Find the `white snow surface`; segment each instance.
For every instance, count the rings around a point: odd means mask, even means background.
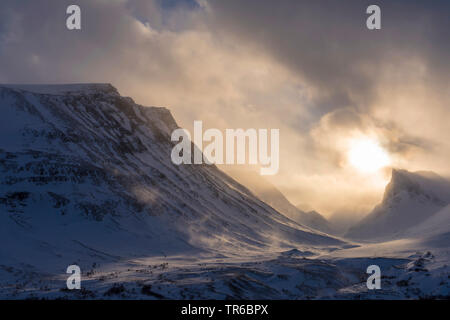
[[[0,273],[0,298],[9,299],[42,298],[57,299],[387,299],[449,298],[449,207],[441,206],[431,219],[420,221],[398,240],[385,239],[377,243],[358,243],[337,238],[303,226],[279,213],[214,166],[175,166],[170,161],[171,147],[170,134],[177,126],[168,109],[136,105],[131,98],[121,97],[115,88],[108,84],[74,85],[0,85]],[[366,288],[366,267],[377,263],[382,269],[382,290],[371,291]],[[73,264],[80,265],[82,272],[82,290],[67,290],[66,285],[66,267]]]
[[[346,236],[353,239],[374,241],[398,239],[406,236],[410,228],[414,228],[430,219],[444,208],[450,203],[450,181],[435,174],[430,172],[416,172],[414,173],[403,170],[393,170],[392,175],[392,179],[386,188],[383,200],[370,214],[347,232]]]

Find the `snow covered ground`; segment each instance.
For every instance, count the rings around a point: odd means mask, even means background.
[[[0,298],[9,299],[45,298],[88,299],[389,299],[448,298],[450,294],[449,281],[450,256],[448,251],[450,215],[446,195],[437,197],[421,184],[419,189],[408,173],[402,173],[387,193],[383,214],[394,215],[393,204],[406,209],[410,200],[434,210],[428,219],[422,217],[400,234],[382,239],[364,239],[350,240],[337,238],[291,220],[260,200],[247,189],[213,166],[175,166],[170,161],[170,133],[177,126],[168,109],[136,105],[130,98],[121,97],[115,88],[107,84],[57,86],[0,86],[0,244]],[[80,266],[82,273],[82,289],[69,291],[66,286],[66,268],[73,264]],[[366,268],[373,263],[381,267],[382,290],[368,290]],[[374,222],[382,229],[382,222]]]
[[[320,255],[315,255],[311,252],[294,249],[288,251],[256,254],[252,256],[230,257],[222,254],[212,255],[205,254],[146,257],[109,262],[104,259],[83,268],[82,289],[69,291],[66,287],[67,276],[63,268],[56,274],[41,273],[30,265],[0,266],[0,297],[10,299],[47,298],[54,299],[226,299],[434,299],[449,298],[450,283],[449,253],[447,247],[431,251],[419,249],[412,249],[416,243],[412,241],[396,241],[398,242],[364,246],[354,249],[346,249]],[[368,265],[378,265],[382,271],[381,290],[368,290],[366,285],[367,275],[365,271]]]

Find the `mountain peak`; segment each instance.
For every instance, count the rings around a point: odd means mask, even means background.
[[[371,238],[396,237],[404,233],[407,229],[415,226],[431,216],[450,203],[450,182],[435,173],[427,171],[410,172],[406,170],[398,169],[393,169],[391,180],[386,188],[382,202],[369,214],[347,232],[347,236],[351,238]]]
[[[83,84],[79,85],[0,85],[0,104],[3,120],[0,132],[0,225],[19,234],[27,242],[29,229],[41,233],[35,237],[46,241],[47,234],[59,236],[58,241],[75,251],[72,238],[99,252],[108,252],[110,257],[141,256],[164,252],[186,252],[190,250],[232,250],[236,248],[254,250],[276,246],[277,250],[289,246],[297,247],[305,245],[344,245],[343,241],[306,228],[286,217],[250,193],[242,192],[243,187],[234,182],[214,166],[178,166],[172,163],[170,155],[173,147],[170,134],[177,125],[169,110],[161,107],[145,107],[117,94],[117,90],[109,84]],[[79,231],[78,223],[82,223],[82,236]]]
[[[384,202],[395,197],[402,192],[406,192],[412,196],[415,195],[425,194],[429,197],[436,198],[447,198],[448,194],[447,189],[450,182],[435,173],[430,171],[422,171],[412,172],[402,169],[393,169],[391,180],[385,189]]]
[[[396,196],[399,192],[403,191],[407,191],[411,193],[420,193],[421,190],[420,185],[417,180],[417,175],[406,170],[400,169],[393,169],[392,172],[391,180],[386,188],[385,193],[385,199]]]

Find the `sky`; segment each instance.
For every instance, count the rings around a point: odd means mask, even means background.
[[[193,120],[202,120],[204,128],[280,128],[280,172],[268,179],[282,191],[292,203],[315,209],[326,216],[341,215],[360,217],[380,201],[392,166],[409,170],[429,170],[449,176],[450,136],[448,105],[450,100],[450,1],[427,1],[402,0],[376,1],[381,9],[381,30],[367,30],[366,25],[366,8],[373,2],[360,0],[339,1],[197,0],[137,0],[17,1],[3,0],[0,6],[0,83],[47,83],[104,82],[112,83],[122,95],[130,96],[138,103],[149,106],[164,106],[170,109],[180,126],[192,130]],[[371,141],[389,157],[388,164],[374,172],[365,172],[354,166],[349,156],[353,146],[362,141]],[[79,4],[82,15],[82,31],[70,31],[65,28],[66,9],[69,4]]]

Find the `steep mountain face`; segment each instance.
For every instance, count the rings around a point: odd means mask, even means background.
[[[355,239],[375,239],[398,238],[406,235],[408,229],[418,226],[450,203],[450,182],[447,180],[431,172],[417,172],[413,173],[403,170],[393,170],[391,180],[386,189],[382,202],[366,217],[360,222],[349,230],[346,236]]]
[[[38,264],[61,268],[76,260],[80,263],[102,259],[106,261],[130,257],[211,251],[237,253],[271,247],[285,247],[339,245],[341,241],[309,230],[288,219],[258,199],[242,186],[214,166],[202,165],[175,166],[171,163],[170,154],[173,144],[170,140],[170,133],[178,126],[166,108],[146,107],[135,104],[131,98],[123,97],[110,84],[84,84],[79,85],[29,86],[0,86],[0,241],[5,244],[0,249],[2,263],[25,263],[34,266]]]
[[[250,170],[228,169],[227,172],[238,181],[242,182],[245,185],[259,198],[271,206],[278,211],[294,221],[304,226],[329,234],[334,234],[334,229],[330,222],[321,215],[315,211],[310,211],[306,212],[295,206],[272,184],[257,173]]]
[[[429,247],[448,248],[450,241],[450,205],[446,206],[434,214],[428,219],[416,226],[409,229],[406,233],[406,237],[413,239],[420,239],[419,241],[425,244]]]
[[[304,212],[304,216],[303,220],[305,221],[305,225],[310,226],[311,228],[319,230],[325,232],[329,234],[333,234],[337,233],[332,223],[322,216],[321,214],[314,210],[306,212]],[[297,210],[299,210],[298,207]]]

